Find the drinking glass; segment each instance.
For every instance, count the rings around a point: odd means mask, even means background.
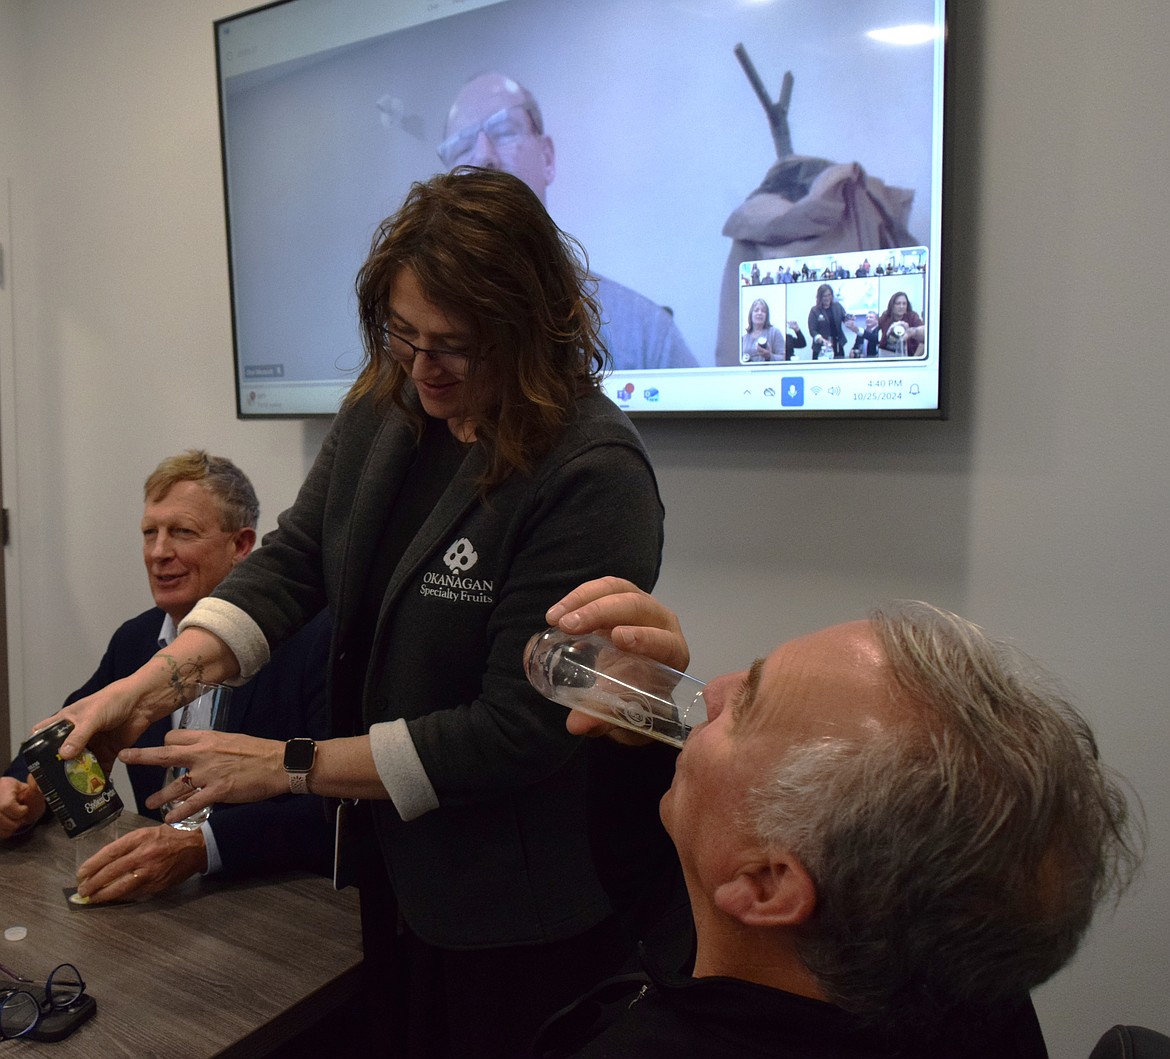
[[[177,728],[197,730],[225,730],[232,688],[220,684],[198,683],[194,685],[196,695],[182,710]],[[210,816],[211,807],[207,806],[192,815],[171,824],[176,829],[187,831],[196,830]],[[170,784],[186,775],[187,768],[168,768],[165,783]],[[162,805],[161,810],[164,815],[183,804],[184,798],[178,798]]]
[[[617,649],[607,637],[599,634],[570,634],[552,626],[528,640],[524,657],[524,669],[530,683],[548,699],[635,732],[680,748],[692,729],[706,720],[704,682],[648,658]]]

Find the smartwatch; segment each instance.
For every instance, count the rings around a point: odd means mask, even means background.
[[[314,765],[317,748],[315,741],[309,738],[294,738],[286,741],[283,762],[283,767],[288,776],[290,791],[295,794],[309,794],[308,775]]]

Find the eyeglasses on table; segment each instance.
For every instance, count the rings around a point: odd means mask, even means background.
[[[43,1016],[56,1011],[68,1011],[85,996],[85,983],[76,967],[70,963],[59,964],[49,973],[42,990],[34,981],[0,963],[0,971],[7,979],[0,979],[0,1040],[18,1038],[32,1033],[40,1023]]]

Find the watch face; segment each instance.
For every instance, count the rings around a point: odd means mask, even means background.
[[[284,757],[284,770],[294,772],[307,772],[311,769],[315,759],[316,745],[312,739],[297,738],[286,742]]]

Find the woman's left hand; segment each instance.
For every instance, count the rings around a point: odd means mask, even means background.
[[[189,770],[184,777],[147,798],[146,807],[154,809],[174,799],[183,799],[182,805],[166,815],[165,822],[172,823],[216,802],[235,803],[254,802],[288,792],[288,782],[283,767],[284,743],[235,733],[177,729],[168,733],[163,747],[128,748],[120,752],[119,759],[129,765],[142,764]]]

